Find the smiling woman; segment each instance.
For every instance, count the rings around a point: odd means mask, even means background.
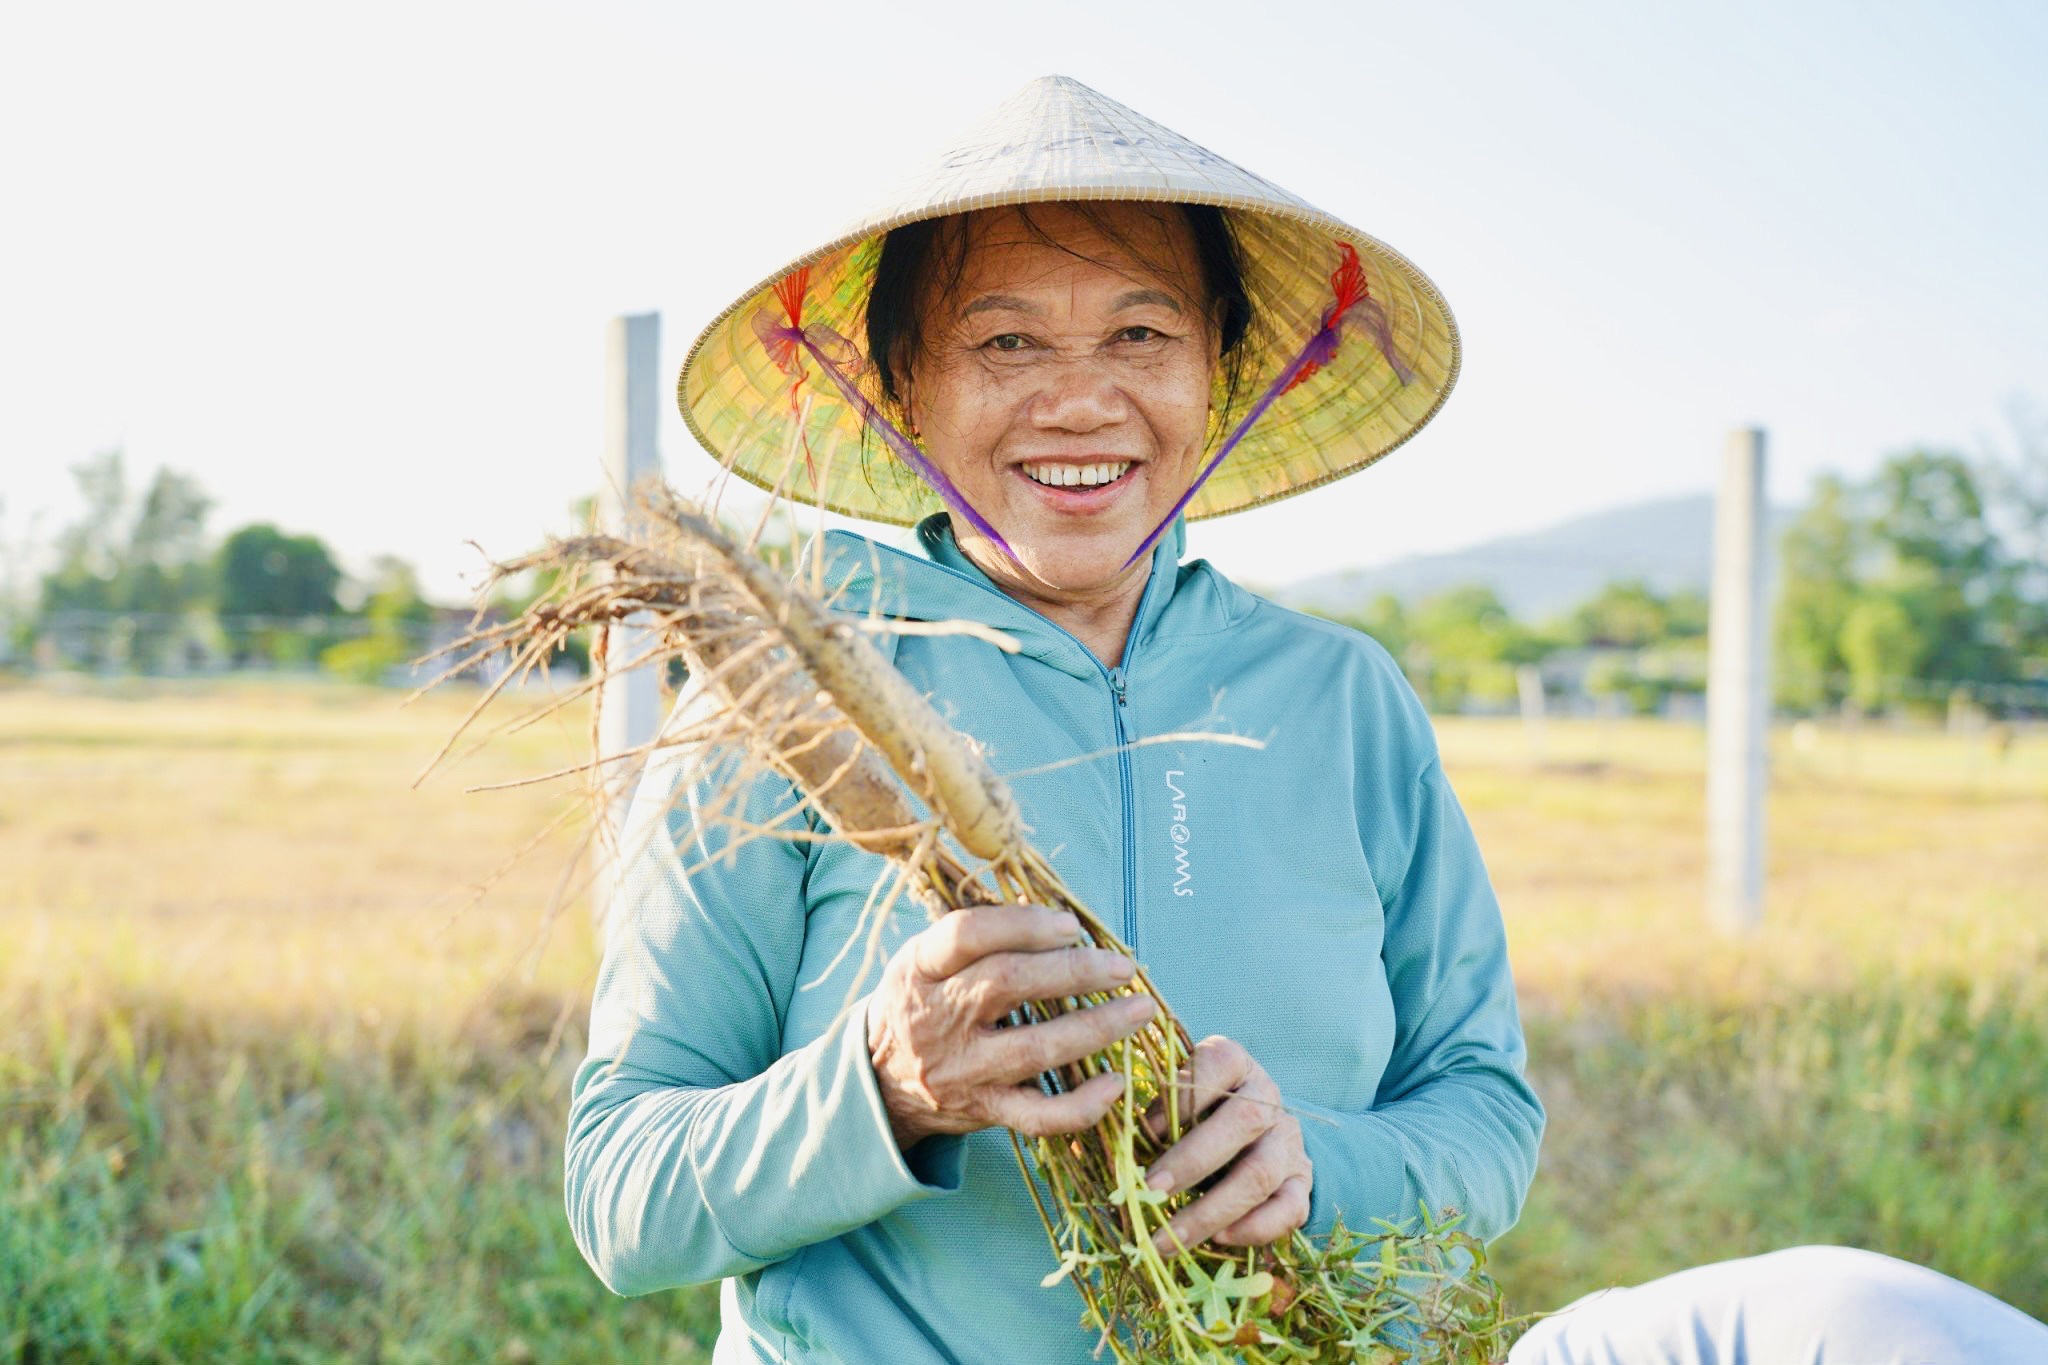
[[[985,896],[919,930],[892,917],[877,930],[889,963],[872,986],[853,951],[877,889],[878,857],[834,834],[784,780],[736,782],[727,757],[683,743],[662,751],[636,796],[624,867],[571,1118],[566,1191],[579,1246],[621,1293],[728,1278],[720,1361],[1084,1361],[1109,1344],[1120,1361],[1299,1359],[1298,1339],[1362,1361],[1393,1327],[1325,1297],[1288,1248],[1303,1231],[1349,1261],[1342,1229],[1457,1210],[1465,1233],[1491,1239],[1515,1222],[1532,1173],[1544,1114],[1522,1076],[1525,1052],[1497,903],[1418,700],[1387,653],[1366,636],[1265,603],[1185,553],[1188,521],[1284,497],[1366,466],[1412,436],[1441,406],[1457,373],[1456,327],[1434,286],[1385,245],[1070,80],[1037,81],[943,158],[921,190],[781,270],[712,321],[690,351],[678,389],[686,421],[728,468],[796,502],[916,525],[920,555],[833,531],[814,568],[841,611],[988,628],[880,634],[893,667],[980,744],[1077,898],[1115,929],[1105,947],[1077,943],[1077,924],[979,870]],[[1083,1151],[1127,1096],[1156,1094],[1143,1170],[1121,1196],[1119,1235],[1048,1264],[1039,1209],[1045,1161],[1019,1177],[1006,1129]],[[1074,1282],[1108,1283],[1105,1256],[1151,1295],[1200,1304],[1195,1338],[1121,1316],[1078,1329]],[[1121,1046],[1155,1018],[1118,939],[1199,1036],[1178,1079],[1144,1080]],[[683,699],[678,727],[697,721],[709,686]],[[1207,744],[1190,734],[1232,731],[1263,744]]]
[[[1132,549],[1165,523],[1195,477],[1217,425],[1211,406],[1220,371],[1238,357],[1249,311],[1227,222],[1213,207],[1056,203],[993,209],[894,230],[884,239],[866,333],[880,389],[963,497],[1006,533],[1007,552],[970,526],[958,530],[961,549],[1009,593],[1059,621],[1105,658],[1115,658],[1150,565],[1132,561]]]

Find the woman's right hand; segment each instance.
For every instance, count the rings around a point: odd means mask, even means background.
[[[1103,1074],[1064,1094],[1046,1096],[1037,1085],[1037,1075],[1097,1052],[1135,1032],[1151,1018],[1157,1006],[1143,992],[1025,1026],[997,1028],[997,1023],[1027,1001],[1078,996],[1115,989],[1130,981],[1136,968],[1128,956],[1080,944],[1080,925],[1072,914],[1038,906],[1004,905],[955,910],[910,939],[893,956],[869,1006],[868,1041],[875,1074],[896,1140],[904,1152],[928,1135],[965,1133],[1000,1124],[1032,1137],[1077,1131],[1093,1126],[1116,1102],[1125,1089],[1121,1074]]]

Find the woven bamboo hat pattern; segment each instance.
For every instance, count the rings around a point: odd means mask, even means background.
[[[1213,204],[1228,211],[1239,242],[1254,316],[1243,373],[1266,391],[1230,437],[1216,429],[1207,476],[1185,505],[1190,519],[1224,515],[1301,492],[1371,465],[1424,427],[1446,400],[1459,371],[1460,345],[1454,317],[1434,284],[1405,257],[1375,238],[1070,78],[1052,75],[1027,84],[924,171],[847,229],[746,292],[707,326],[685,357],[678,400],[687,427],[716,458],[759,487],[852,516],[907,525],[941,506],[914,447],[881,419],[874,376],[855,340],[865,336],[865,308],[884,234],[896,226],[976,209],[1062,200]],[[863,458],[863,425],[874,427],[897,458]]]

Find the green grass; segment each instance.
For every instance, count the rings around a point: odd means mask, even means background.
[[[1498,1271],[1517,1305],[1555,1307],[1600,1284],[1635,1282],[1701,1263],[1804,1243],[1853,1244],[1915,1261],[1985,1289],[2037,1316],[2048,1316],[2048,1227],[2039,1216],[2048,1188],[2040,1144],[2048,1128],[2048,995],[2038,984],[1936,978],[1911,983],[1874,981],[1852,992],[1739,1007],[1657,1002],[1533,1021],[1530,1031],[1537,1085],[1553,1115],[1539,1174],[1521,1224],[1499,1246]]]
[[[545,790],[464,795],[461,787],[555,767],[581,748],[581,718],[530,733],[414,793],[409,779],[455,719],[451,701],[400,713],[385,695],[333,687],[0,693],[0,1361],[704,1361],[716,1323],[711,1289],[616,1300],[588,1273],[569,1238],[560,1203],[561,1130],[594,953],[579,919],[550,919],[574,841],[562,835],[504,866],[557,807]],[[1650,725],[1553,726],[1534,755],[1512,724],[1443,722],[1444,751],[1505,905],[1539,1088],[1553,1118],[1524,1220],[1495,1250],[1515,1307],[1553,1307],[1594,1287],[1800,1242],[1842,1241],[1918,1260],[2048,1317],[2048,1165],[2037,1156],[2048,1100],[2048,737],[1999,758],[1935,736],[1776,736],[1769,921],[1753,940],[1721,941],[1700,927],[1698,732]]]
[[[402,1030],[337,1048],[311,1028],[288,1033],[160,999],[123,998],[86,1017],[52,1006],[8,1038],[0,1082],[7,1104],[0,1167],[0,1359],[63,1361],[412,1362],[698,1360],[715,1329],[715,1304],[703,1291],[619,1302],[598,1286],[576,1251],[561,1213],[559,1136],[570,1058],[533,1063],[555,1008],[547,1001],[505,1007],[482,1021],[485,1039],[424,1038]]]

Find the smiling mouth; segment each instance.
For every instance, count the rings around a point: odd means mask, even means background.
[[[1134,461],[1109,461],[1082,465],[1046,463],[1021,465],[1025,477],[1043,486],[1061,489],[1091,489],[1103,487],[1118,481],[1135,465]]]

